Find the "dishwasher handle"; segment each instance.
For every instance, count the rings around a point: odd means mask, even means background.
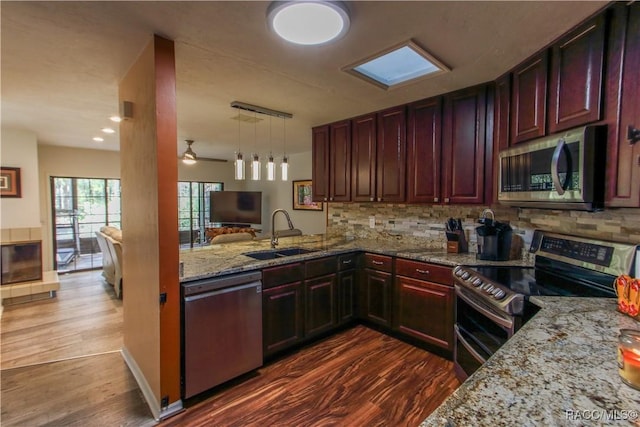
[[[262,281],[257,281],[249,283],[243,285],[228,287],[194,295],[188,296],[184,298],[184,302],[190,302],[219,295],[228,293],[233,292],[239,291],[250,288],[256,288],[256,293],[259,294],[262,292]]]
[[[242,285],[262,280],[262,273],[259,271],[253,271],[247,273],[235,274],[188,282],[183,284],[183,296],[186,297],[229,287]]]

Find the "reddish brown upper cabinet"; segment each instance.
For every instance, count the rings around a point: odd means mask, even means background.
[[[376,202],[404,202],[406,195],[406,181],[405,177],[406,167],[406,106],[402,105],[378,113],[377,118],[378,129],[377,133],[376,180]]]
[[[603,68],[604,63],[605,14],[601,15],[581,26],[552,46],[551,72],[549,90],[549,114],[548,133],[552,134],[564,130],[601,120]]]
[[[547,87],[547,76],[548,72],[547,63],[548,52],[545,51],[519,66],[512,73],[512,79],[511,126],[511,143],[513,144],[525,141],[545,135]]]
[[[640,141],[633,143],[628,139],[628,127],[640,129],[640,61],[640,2],[629,5],[617,2],[612,9],[607,49],[606,114],[605,121],[608,126],[608,136],[606,206],[613,207],[640,207]]]
[[[353,202],[364,202],[375,201],[376,195],[376,136],[377,132],[376,119],[377,115],[374,113],[356,118],[352,120],[352,172],[351,181],[352,187],[351,194]]]
[[[312,196],[314,201],[323,202],[328,201],[329,193],[329,125],[323,126],[312,128],[312,172],[313,192]]]
[[[443,200],[445,204],[480,204],[485,202],[485,156],[487,135],[486,130],[486,84],[448,94],[444,99],[442,152],[443,162]],[[491,171],[491,161],[486,170]]]
[[[412,203],[441,203],[441,159],[442,99],[438,97],[416,102],[409,105],[408,116],[407,141],[408,145],[407,158],[407,202]]]
[[[351,201],[351,120],[346,120],[341,122],[335,123],[330,125],[330,130],[329,145],[330,149],[329,174],[329,201],[344,202]]]

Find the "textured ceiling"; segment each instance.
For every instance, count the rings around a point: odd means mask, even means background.
[[[118,150],[118,134],[107,136],[102,144],[91,141],[101,128],[111,124],[107,118],[118,111],[118,83],[154,33],[175,41],[176,51],[178,132],[177,153],[185,149],[184,139],[195,139],[194,151],[205,157],[231,158],[239,142],[243,152],[253,151],[256,144],[261,154],[283,150],[283,119],[264,119],[256,125],[241,123],[239,136],[238,122],[230,119],[238,113],[228,105],[234,100],[292,113],[294,118],[285,121],[288,152],[301,152],[310,150],[310,127],[493,80],[604,6],[607,2],[534,2],[457,2],[411,1],[347,2],[353,24],[345,37],[334,44],[312,47],[287,44],[269,31],[265,18],[268,2],[152,2],[14,2],[0,1],[2,126],[34,130],[40,144]],[[340,70],[344,66],[410,38],[451,68],[451,72],[386,92]]]

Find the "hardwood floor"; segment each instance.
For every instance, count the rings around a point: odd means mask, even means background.
[[[162,427],[185,426],[246,426],[250,425],[325,426],[331,425],[350,426],[417,426],[445,399],[460,385],[454,376],[452,362],[362,326],[357,326],[260,369],[255,375],[238,384],[219,388],[207,399],[195,404],[184,412],[162,423]]]
[[[156,424],[140,391],[120,352],[122,345],[122,301],[116,298],[112,288],[103,281],[98,271],[61,275],[61,288],[56,298],[37,301],[4,307],[0,324],[1,366],[0,376],[1,408],[1,426],[117,426],[140,426]]]
[[[255,372],[187,402],[185,411],[163,422],[160,426],[321,426],[416,426],[458,387],[451,362],[363,326],[357,326],[273,362]],[[122,303],[96,271],[61,276],[61,289],[55,299],[5,307],[1,321],[1,426],[151,426],[156,424],[138,387],[119,351],[122,346]]]

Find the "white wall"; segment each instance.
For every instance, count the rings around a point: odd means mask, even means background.
[[[24,228],[41,226],[40,211],[40,195],[38,175],[38,156],[37,137],[35,133],[29,131],[5,128],[1,129],[0,160],[2,166],[20,168],[21,182],[21,198],[1,198],[0,203],[0,228]]]
[[[280,180],[274,181],[266,181],[266,174],[263,169],[261,181],[246,180],[246,191],[263,191],[262,233],[269,233],[271,229],[271,214],[275,209],[282,208],[289,212],[293,223],[296,228],[301,229],[304,234],[311,234],[324,233],[326,228],[327,207],[325,203],[323,211],[293,210],[293,180],[311,180],[311,174],[312,156],[311,151],[297,154],[289,156],[289,180],[284,182]],[[283,215],[278,215],[276,222],[276,229],[287,229],[287,224]],[[279,165],[276,176],[280,177]]]

